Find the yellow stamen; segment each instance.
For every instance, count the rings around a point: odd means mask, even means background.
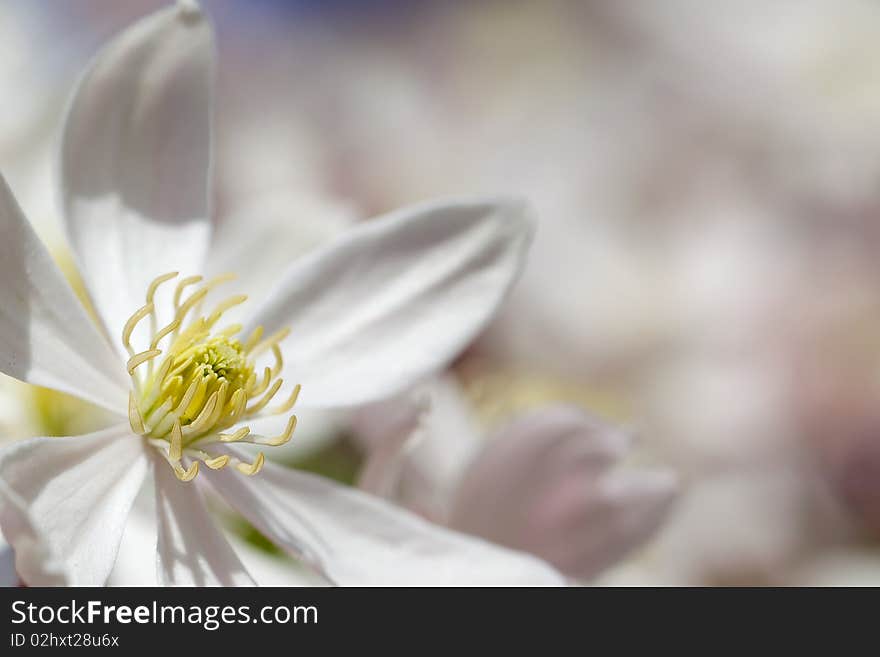
[[[221,317],[225,312],[232,308],[243,303],[248,299],[247,295],[242,294],[231,297],[220,303],[217,306],[209,316],[207,322],[208,326],[213,326]]]
[[[260,342],[248,352],[250,356],[255,357],[259,355],[268,349],[273,345],[280,343],[290,335],[291,331],[289,328],[283,328]]]
[[[250,464],[243,462],[238,462],[235,466],[237,470],[243,474],[250,476],[257,474],[262,468],[264,464],[265,458],[263,453],[259,452],[254,462]]]
[[[269,438],[262,443],[269,446],[277,447],[286,444],[290,439],[295,429],[297,422],[297,417],[293,414],[289,419],[285,429],[281,434],[273,438]]]
[[[173,423],[169,437],[169,456],[172,460],[179,461],[182,456],[182,432],[179,420],[175,419]]]
[[[295,404],[298,398],[301,388],[301,384],[296,384],[287,400],[280,405],[274,408],[271,412],[271,414],[282,414],[288,412]]]
[[[230,455],[223,455],[212,458],[204,459],[205,464],[210,468],[216,470],[222,469],[224,467],[229,463],[230,459]]]
[[[250,432],[249,427],[243,427],[231,434],[219,434],[219,437],[222,442],[236,442],[241,440],[247,436]]]
[[[144,423],[136,402],[133,391],[131,391],[129,395],[129,403],[128,414],[131,428],[134,433],[138,435],[142,435],[146,432],[145,430]]]
[[[127,368],[129,375],[133,375],[135,369],[144,363],[154,358],[162,353],[161,350],[156,349],[152,349],[134,355],[127,361]]]
[[[246,414],[250,415],[258,412],[264,408],[274,396],[283,383],[283,379],[276,379],[266,394],[255,404],[246,410]]]
[[[243,346],[243,351],[248,354],[253,348],[261,339],[264,331],[263,327],[261,325],[256,327],[248,338]]]
[[[122,342],[130,356],[134,356],[135,353],[130,341],[133,332],[139,322],[152,313],[154,308],[152,303],[149,303],[138,309],[127,321],[123,328],[122,337]]]
[[[150,349],[152,350],[156,349],[160,341],[171,332],[177,330],[180,325],[180,321],[176,319],[159,331],[158,331],[151,342]]]
[[[178,479],[183,482],[188,482],[194,479],[198,473],[199,467],[199,461],[194,461],[187,470],[184,470],[180,464],[176,463],[172,464],[173,469]]]
[[[173,300],[173,307],[177,310],[180,306],[180,302],[184,289],[189,286],[197,283],[203,280],[203,276],[192,276],[183,279],[179,282],[175,289]]]
[[[180,481],[190,481],[197,475],[200,462],[212,469],[221,469],[233,463],[238,472],[247,475],[257,474],[264,465],[265,457],[261,451],[250,464],[225,454],[213,455],[209,447],[213,443],[249,442],[269,446],[279,446],[290,440],[296,425],[296,416],[290,416],[284,431],[276,437],[251,436],[247,426],[231,430],[246,416],[264,412],[283,384],[282,373],[284,362],[280,344],[291,333],[286,327],[265,338],[263,328],[258,325],[243,342],[235,337],[242,329],[242,325],[234,324],[215,331],[224,313],[246,301],[246,295],[234,295],[218,302],[208,315],[202,315],[203,304],[212,289],[231,279],[233,275],[222,275],[205,282],[199,275],[178,280],[171,299],[174,315],[170,322],[158,330],[156,300],[159,286],[179,275],[174,272],[154,278],[146,292],[146,304],[134,313],[123,329],[122,340],[130,356],[127,363],[133,386],[129,401],[129,422],[132,430],[161,452]],[[136,354],[131,339],[138,326],[149,315],[149,349]],[[270,349],[275,360],[271,367],[262,367],[262,376],[256,370],[255,359]],[[286,400],[271,413],[285,413],[294,406],[299,392],[298,384]],[[186,456],[193,461],[186,469],[182,460]],[[145,362],[150,366],[137,371]]]

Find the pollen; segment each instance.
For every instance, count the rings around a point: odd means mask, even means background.
[[[127,367],[132,383],[128,412],[131,429],[160,452],[180,480],[186,482],[196,478],[201,463],[213,470],[231,467],[245,475],[256,475],[264,465],[264,454],[260,451],[252,462],[244,462],[222,451],[222,444],[241,442],[276,447],[290,441],[296,425],[296,415],[289,415],[284,432],[276,436],[252,435],[245,421],[258,417],[286,414],[293,408],[301,388],[294,384],[284,401],[276,406],[269,405],[284,385],[281,343],[291,332],[286,328],[264,338],[261,325],[245,338],[237,337],[243,327],[234,324],[218,328],[224,313],[248,300],[245,295],[230,296],[206,312],[204,308],[209,293],[234,277],[225,275],[206,281],[197,275],[181,279],[168,300],[173,317],[165,326],[158,326],[157,294],[161,285],[179,276],[173,272],[158,277],[148,286],[144,305],[132,314],[122,330],[122,343],[129,355]],[[140,323],[149,321],[148,338],[139,352],[133,345],[133,337]],[[257,364],[264,357],[268,361],[259,368]]]

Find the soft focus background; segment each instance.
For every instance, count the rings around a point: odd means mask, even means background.
[[[614,0],[441,2],[376,0],[204,0],[218,32],[216,209],[222,220],[280,221],[301,243],[318,241],[337,227],[424,198],[446,194],[510,192],[528,197],[539,211],[539,230],[527,270],[499,318],[454,368],[487,425],[548,401],[566,400],[638,430],[646,457],[675,467],[685,486],[668,522],[648,545],[599,580],[609,584],[880,584],[880,110],[880,4],[863,0],[780,0],[625,2]],[[62,265],[66,260],[53,191],[53,154],[65,99],[78,73],[103,41],[134,19],[166,3],[146,0],[3,0],[0,11],[0,169]],[[65,432],[93,419],[49,393],[23,395],[17,383],[0,381],[0,426],[5,436]],[[298,464],[350,482],[360,458],[332,418],[317,418],[288,457]]]

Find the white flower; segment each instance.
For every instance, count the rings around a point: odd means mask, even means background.
[[[210,125],[213,49],[210,25],[192,3],[182,3],[139,21],[104,48],[80,83],[66,118],[60,168],[65,227],[101,327],[92,322],[35,236],[4,181],[0,186],[0,371],[27,382],[76,395],[113,412],[120,422],[86,436],[28,439],[0,451],[0,526],[16,553],[16,569],[27,584],[56,583],[59,561],[67,583],[102,584],[110,574],[131,506],[146,477],[155,476],[159,580],[171,584],[250,584],[253,580],[207,514],[199,487],[208,484],[270,539],[332,582],[347,584],[558,584],[561,576],[540,561],[444,530],[358,491],[245,456],[233,443],[279,444],[289,439],[296,419],[289,413],[300,387],[285,382],[288,372],[303,386],[299,401],[303,406],[332,407],[364,403],[397,393],[438,367],[483,328],[515,277],[529,241],[530,225],[521,202],[475,200],[421,205],[358,226],[330,245],[292,262],[270,289],[256,289],[257,308],[245,316],[240,294],[208,306],[211,291],[226,279],[200,279],[209,268],[246,270],[261,259],[260,249],[220,264],[209,238]],[[243,326],[218,325],[225,311],[236,313]],[[275,392],[284,402],[274,409],[268,403]]]
[[[573,578],[588,579],[620,559],[651,536],[665,518],[678,488],[673,472],[662,468],[621,467],[632,448],[630,434],[607,426],[571,406],[548,406],[518,417],[484,441],[466,403],[451,376],[427,384],[417,392],[360,409],[353,420],[360,439],[367,447],[368,459],[360,481],[363,488],[395,500],[442,525],[540,556]]]

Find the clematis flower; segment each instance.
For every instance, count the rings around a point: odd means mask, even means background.
[[[559,584],[559,574],[537,559],[439,528],[362,492],[266,462],[261,451],[251,458],[238,447],[245,442],[269,449],[290,439],[296,423],[292,405],[329,408],[364,403],[398,393],[439,366],[483,328],[518,272],[532,232],[524,204],[503,199],[427,203],[368,222],[288,265],[272,287],[248,291],[258,299],[252,311],[244,312],[245,295],[214,296],[229,276],[203,278],[203,272],[219,266],[211,242],[209,199],[213,31],[197,6],[188,1],[151,15],[126,30],[104,48],[77,86],[64,126],[60,168],[63,221],[97,320],[77,300],[22,213],[5,181],[0,182],[0,371],[24,381],[68,393],[109,410],[119,422],[84,436],[27,439],[0,450],[0,527],[16,554],[17,572],[28,585],[55,583],[51,562],[71,585],[101,585],[111,572],[133,501],[149,476],[156,481],[158,577],[164,584],[253,584],[253,579],[208,515],[200,487],[210,486],[271,540],[333,584]],[[258,249],[220,268],[246,270],[262,257]]]
[[[571,577],[587,581],[647,540],[664,521],[677,491],[676,475],[664,468],[622,467],[633,446],[630,434],[616,430],[568,405],[548,406],[522,415],[484,440],[454,379],[443,377],[399,398],[359,409],[353,422],[368,455],[360,486],[414,510],[440,524],[543,558]]]

